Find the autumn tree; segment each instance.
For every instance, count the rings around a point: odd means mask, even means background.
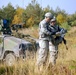
[[[60,24],[64,23],[65,21],[66,23],[66,17],[60,13],[61,14],[58,14],[57,18],[57,22]]]
[[[10,24],[12,23],[13,24],[24,24],[25,28],[26,27],[36,26],[40,24],[38,23],[43,19],[46,12],[51,12],[53,15],[54,13],[54,15],[56,18],[58,23],[62,25],[63,25],[67,26],[65,25],[75,26],[76,24],[76,12],[73,14],[69,14],[64,11],[66,10],[62,10],[58,7],[57,6],[56,10],[52,10],[54,9],[49,7],[51,6],[47,5],[47,7],[43,8],[39,5],[41,4],[37,4],[39,3],[35,0],[31,0],[31,4],[30,2],[26,7],[27,8],[23,8],[25,9],[19,7],[19,6],[15,9],[11,4],[10,2],[5,8],[4,5],[1,9],[0,7],[0,19],[5,18],[9,20]]]
[[[26,23],[26,27],[32,27],[34,24],[34,20],[32,19],[35,19],[31,16],[27,21]]]
[[[16,9],[16,10],[13,21],[12,20],[12,24],[22,24],[23,20],[22,15],[24,11],[25,10],[19,7]]]
[[[38,25],[41,19],[42,19],[42,10],[39,4],[37,3],[36,0],[32,0],[31,3],[29,3],[29,5],[26,7],[25,12],[23,14],[24,16],[23,16],[24,22],[25,22],[25,27],[28,26],[28,22],[29,20],[32,20],[31,22],[32,22],[32,26],[34,26],[34,25]],[[29,24],[30,27],[31,25],[30,25],[31,23]],[[33,21],[33,22],[32,21]]]

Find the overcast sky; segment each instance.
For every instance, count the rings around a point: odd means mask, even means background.
[[[36,0],[40,5],[41,6],[44,8],[45,7],[48,5],[54,9],[55,10],[58,6],[61,10],[65,10],[67,12],[65,13],[72,14],[76,12],[76,0]],[[18,4],[18,6],[26,8],[24,7],[26,6],[32,1],[30,0],[0,0],[0,8],[2,8],[2,6],[7,6],[8,3],[11,3],[15,8]]]

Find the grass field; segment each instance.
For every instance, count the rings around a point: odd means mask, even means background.
[[[71,28],[70,32],[69,30],[65,37],[67,41],[68,51],[66,48],[64,44],[63,43],[59,45],[59,52],[57,61],[56,66],[50,66],[48,69],[47,66],[48,64],[44,67],[42,71],[38,71],[38,70],[35,64],[36,62],[36,57],[32,59],[31,58],[29,59],[24,60],[26,61],[21,61],[21,60],[16,62],[14,66],[7,66],[1,63],[0,66],[0,75],[76,75],[76,27],[72,27],[74,28]],[[28,34],[34,37],[34,38],[38,38],[38,29],[30,28],[32,29],[28,28],[30,29],[25,29],[20,31],[21,33]]]

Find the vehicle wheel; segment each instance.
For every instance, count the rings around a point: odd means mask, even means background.
[[[10,53],[6,55],[5,58],[5,64],[9,66],[11,66],[15,63],[16,59],[13,53]]]

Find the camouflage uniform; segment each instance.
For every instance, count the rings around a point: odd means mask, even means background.
[[[55,35],[52,35],[52,39],[50,39],[49,44],[50,57],[49,58],[49,63],[53,63],[51,64],[54,65],[56,64],[56,61],[58,53],[58,47],[59,43],[61,43],[64,37],[64,35],[63,28],[61,28],[57,25],[56,24],[54,25],[49,25],[48,31],[49,30],[51,32],[56,32]],[[55,21],[55,19],[54,19],[51,21]],[[50,36],[50,38],[51,38],[51,37]]]
[[[45,20],[44,18],[44,20],[40,22],[39,27],[40,28],[39,31],[40,29],[39,34],[39,47],[40,47],[38,55],[37,64],[40,65],[41,65],[46,61],[47,55],[49,48],[49,37],[50,33],[47,29],[48,24]],[[44,35],[44,33],[45,33],[45,34]]]
[[[46,17],[50,17],[49,16],[45,14],[45,19],[40,22],[39,27],[39,46],[40,48],[38,54],[37,65],[40,66],[44,63],[45,63],[47,56],[47,55],[49,48],[49,36],[51,36],[51,32],[47,29],[49,25],[50,20],[48,21],[46,21]],[[51,15],[51,17],[52,17],[52,16]]]
[[[58,51],[58,41],[55,41],[55,37],[57,36],[53,35],[52,36],[52,40],[50,36],[49,47],[49,54],[50,52],[49,59],[49,65],[51,62],[53,66],[54,64],[55,66],[57,57]],[[56,33],[58,30],[58,26],[55,25],[54,27],[52,26],[48,26],[51,28],[50,31],[51,29],[54,30]]]

